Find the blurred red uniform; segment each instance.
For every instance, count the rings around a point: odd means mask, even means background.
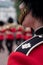
[[[16,28],[12,27],[14,28],[10,28],[10,31],[14,33],[16,32]]]
[[[32,38],[32,34],[27,33],[24,35],[24,39],[25,41],[31,38]]]
[[[24,41],[25,41],[31,38],[32,36],[32,31],[30,27],[26,27],[24,33]]]
[[[21,31],[17,31],[16,34],[16,44],[18,45],[22,43],[23,41],[23,35]]]

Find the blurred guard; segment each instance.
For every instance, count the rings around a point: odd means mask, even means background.
[[[30,27],[26,27],[25,29],[24,36],[24,41],[28,40],[28,39],[32,38],[33,34],[32,36],[32,29]]]
[[[8,50],[9,54],[11,53],[13,49],[13,45],[14,37],[13,33],[9,30],[6,30],[6,46]]]
[[[4,34],[3,30],[4,22],[2,21],[0,21],[0,51],[4,51],[3,42],[4,38]]]
[[[12,27],[13,21],[14,20],[10,17],[9,16],[8,23],[6,26],[6,32],[5,33],[6,37],[5,35],[6,41],[6,46],[8,50],[8,54],[10,54],[12,52],[13,48],[13,47],[14,35],[12,31],[13,31],[13,30],[9,28]],[[16,30],[14,30],[14,31],[15,31]]]
[[[16,29],[16,44],[18,45],[22,44],[20,43],[23,42],[23,38],[22,40],[23,34],[23,30],[24,30],[23,26],[19,25],[18,25]]]

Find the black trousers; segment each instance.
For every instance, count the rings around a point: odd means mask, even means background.
[[[0,40],[0,51],[2,49],[4,52],[3,41],[4,40]]]
[[[16,39],[16,44],[19,45],[23,42],[23,39]]]
[[[7,39],[6,42],[6,46],[10,55],[11,51],[12,53],[13,44],[13,40],[11,40]]]

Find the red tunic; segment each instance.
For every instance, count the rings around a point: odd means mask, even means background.
[[[28,39],[32,38],[32,35],[24,35],[24,40],[28,40]]]
[[[0,40],[4,40],[4,34],[1,33],[0,36]]]
[[[23,29],[22,26],[21,28],[20,26],[17,30],[17,31],[21,31],[22,33]]]
[[[16,28],[10,28],[11,33],[12,32],[16,32]]]
[[[43,65],[43,44],[42,44],[33,50],[32,51],[27,57],[25,54],[24,54],[20,52],[11,52],[13,53],[9,56],[8,63],[7,65]]]
[[[8,64],[6,65],[43,65],[43,34],[42,36],[43,29],[41,29],[42,31],[39,30],[35,33],[38,34],[34,36],[31,40],[25,41],[25,42],[20,45],[22,46],[19,46],[16,50],[16,52],[12,52],[9,57],[8,62]],[[27,53],[25,54],[24,52],[25,52]],[[24,51],[22,50],[26,50]],[[28,53],[27,51],[28,49]]]
[[[18,31],[16,34],[16,39],[22,39],[23,35],[21,34],[23,33]]]
[[[6,33],[6,39],[10,40],[14,40],[14,34],[13,36],[12,32],[8,31],[8,33]]]

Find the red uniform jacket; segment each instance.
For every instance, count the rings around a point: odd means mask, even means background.
[[[8,64],[6,65],[43,65],[43,34],[42,36],[43,32],[43,28],[41,28],[35,32],[35,36],[30,40],[28,40],[24,42],[18,47],[17,47],[15,51],[11,53],[8,59]]]
[[[0,32],[0,40],[4,40],[5,35],[4,34],[6,30],[4,29],[3,28]]]
[[[16,35],[16,39],[22,39],[23,37],[23,35],[21,31],[17,31]]]
[[[10,28],[10,31],[14,33],[15,31],[16,33],[16,28]]]
[[[8,32],[6,35],[6,39],[10,40],[14,40],[14,34],[13,36],[12,32]]]
[[[0,33],[0,40],[4,40],[4,34],[2,33]]]
[[[24,35],[24,40],[28,40],[28,39],[32,38],[32,32],[31,34],[27,33]]]
[[[22,33],[23,29],[22,26],[21,28],[20,26],[17,30],[17,31],[21,31]]]

